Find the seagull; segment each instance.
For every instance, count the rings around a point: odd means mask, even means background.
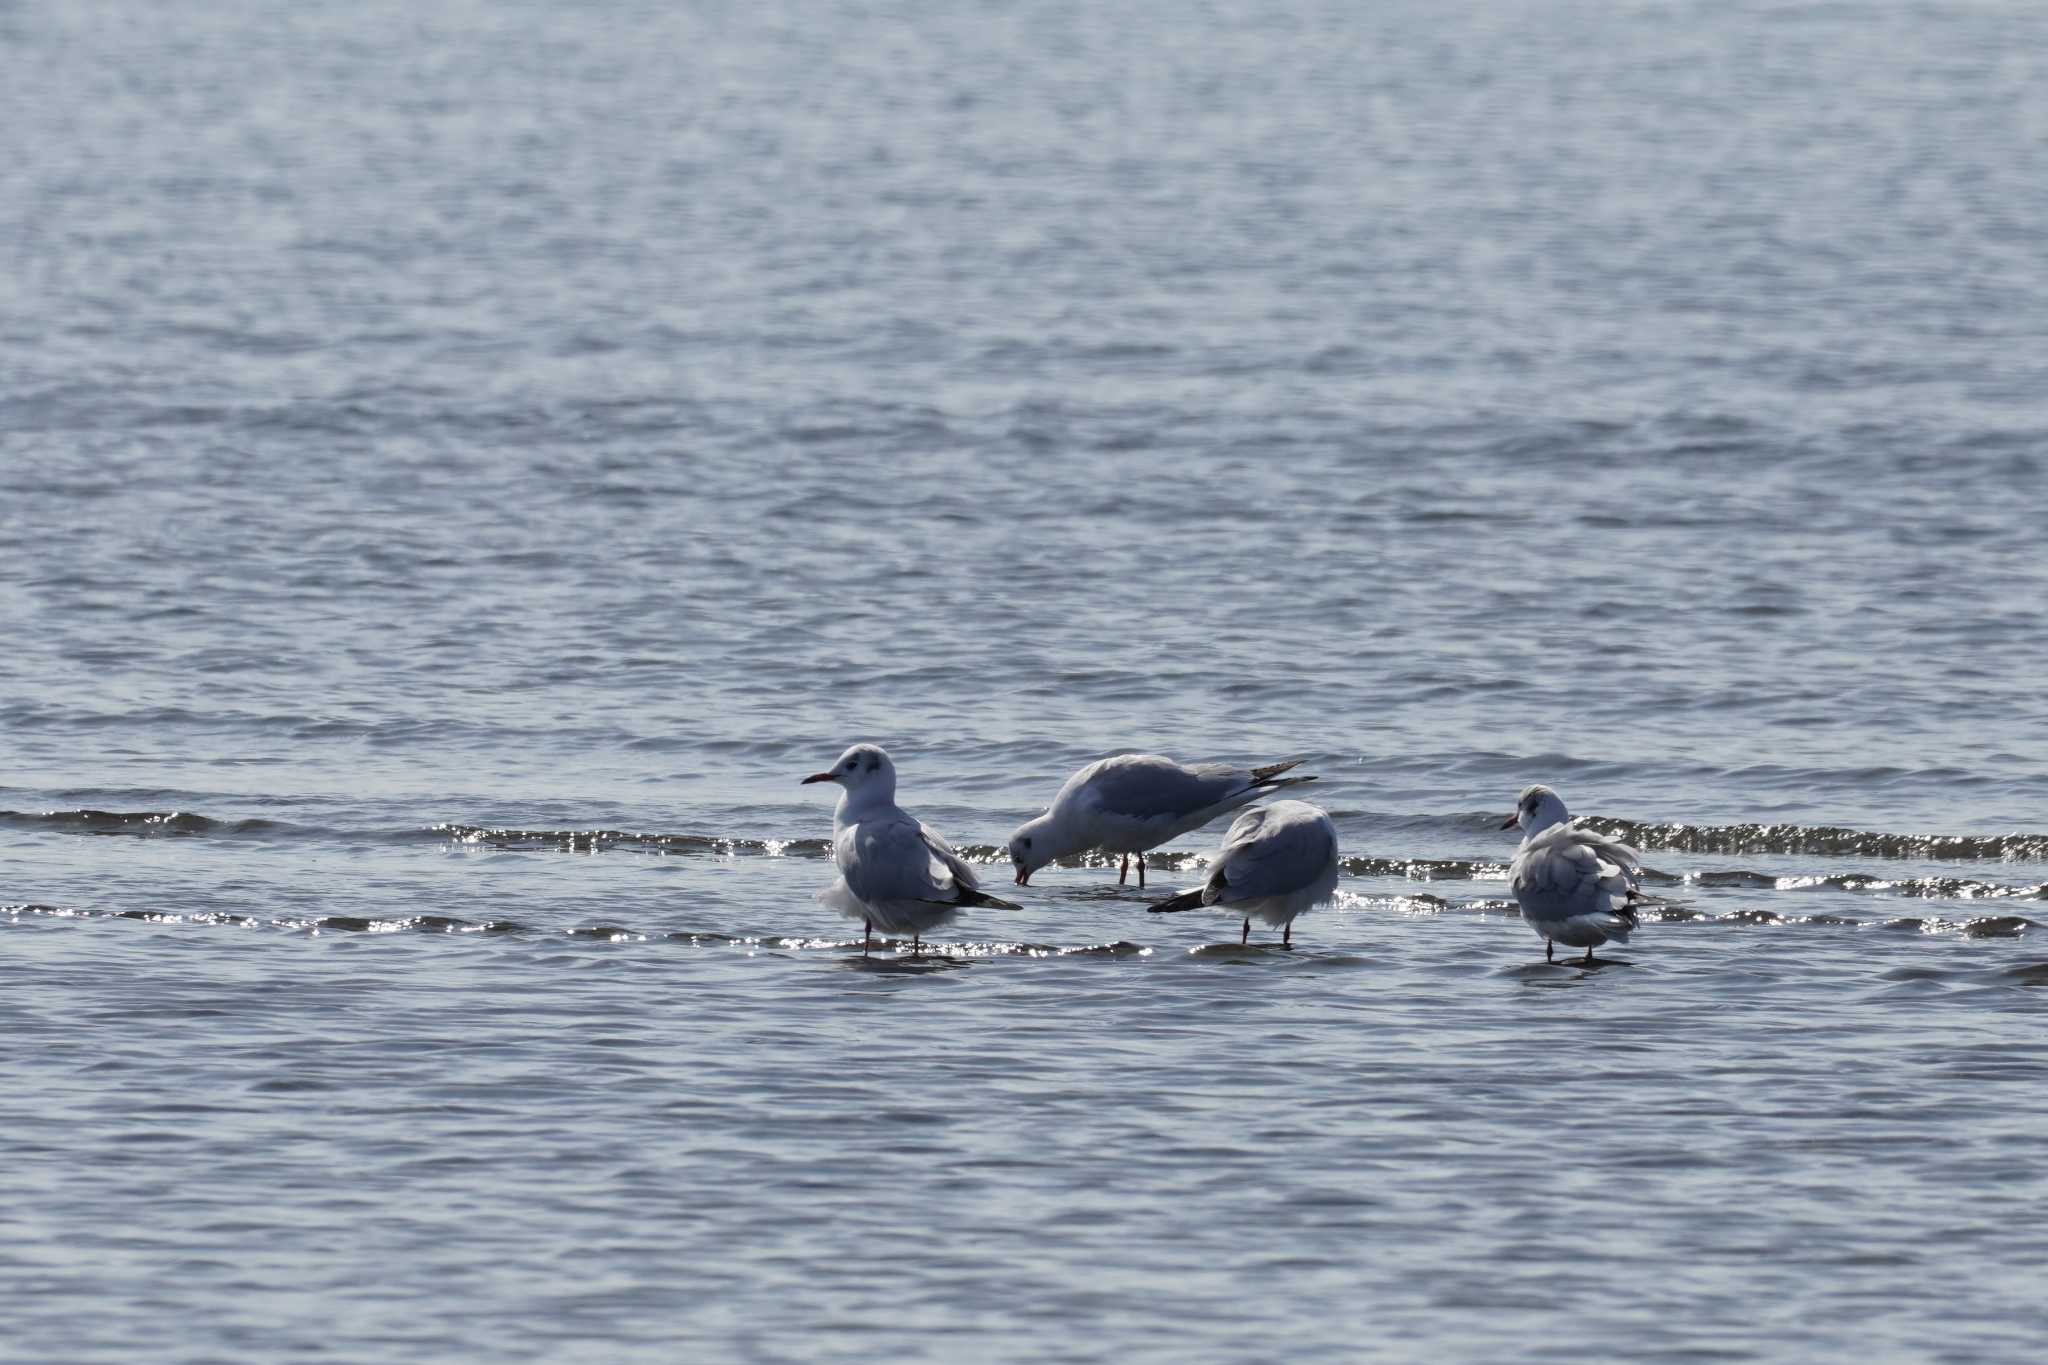
[[[1126,884],[1131,854],[1137,854],[1138,887],[1145,887],[1146,852],[1276,790],[1317,780],[1312,776],[1281,777],[1302,761],[1298,759],[1245,770],[1222,764],[1185,765],[1159,755],[1123,754],[1093,762],[1071,775],[1045,812],[1017,828],[1008,844],[1017,884],[1024,886],[1035,871],[1058,858],[1095,848],[1123,856],[1118,885]]]
[[[1546,940],[1546,962],[1554,961],[1554,944],[1586,948],[1585,965],[1592,965],[1594,948],[1612,939],[1625,943],[1638,924],[1640,862],[1635,850],[1574,824],[1561,797],[1547,786],[1533,785],[1521,792],[1516,810],[1500,827],[1506,829],[1519,826],[1525,834],[1510,867],[1509,884],[1530,927]]]
[[[1021,909],[1019,905],[981,893],[975,872],[942,837],[902,810],[895,802],[896,769],[889,755],[877,745],[857,744],[847,749],[831,769],[808,776],[800,784],[836,782],[844,789],[835,809],[833,851],[840,877],[816,895],[818,902],[864,923],[864,958],[872,949],[872,931],[878,924],[886,934],[912,934],[914,956],[921,952],[921,934],[952,921],[964,906]]]
[[[1245,917],[1240,943],[1247,943],[1252,918],[1283,928],[1283,944],[1291,946],[1291,923],[1300,913],[1334,898],[1339,876],[1337,836],[1333,823],[1325,812],[1310,803],[1289,799],[1244,810],[1229,827],[1204,886],[1182,892],[1150,908],[1150,913],[1173,913],[1217,904],[1239,912]]]

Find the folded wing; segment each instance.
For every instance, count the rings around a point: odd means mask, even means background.
[[[932,862],[930,870],[936,885],[952,884],[957,890],[972,891],[979,888],[979,880],[971,865],[961,858],[944,838],[920,822],[918,829]]]
[[[835,841],[835,858],[847,887],[860,901],[873,905],[899,901],[954,903],[960,899],[961,882],[954,866],[966,869],[941,839],[935,846],[922,825],[908,816],[863,820],[844,829]]]
[[[1192,768],[1157,755],[1125,755],[1099,762],[1085,784],[1086,802],[1101,812],[1129,821],[1171,823],[1221,804],[1234,795],[1250,791],[1252,784],[1249,775],[1218,764]]]
[[[1533,897],[1547,915],[1556,918],[1613,915],[1633,925],[1641,868],[1635,851],[1589,830],[1560,825],[1536,839],[1519,852],[1510,876],[1516,895]]]
[[[1247,810],[1232,823],[1203,892],[1204,903],[1230,903],[1289,895],[1313,884],[1323,875],[1334,853],[1335,839],[1326,815],[1307,805],[1290,802]]]

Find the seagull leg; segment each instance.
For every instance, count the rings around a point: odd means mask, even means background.
[[[1586,952],[1586,956],[1582,965],[1587,966],[1593,965],[1594,957],[1594,947],[1589,945]]]
[[[921,955],[921,937],[919,933],[914,930],[913,935],[913,957]]]
[[[1291,920],[1283,927],[1283,946],[1291,946]]]
[[[1554,942],[1546,938],[1546,962],[1554,962]]]
[[[1137,856],[1138,886],[1142,890],[1145,886],[1145,878],[1146,866],[1144,853],[1140,852]]]
[[[1125,853],[1120,864],[1119,885],[1124,885],[1128,874],[1130,854]]]
[[[872,944],[872,921],[867,919],[864,923],[864,945],[863,954],[864,958],[870,955]]]
[[[1243,929],[1241,935],[1241,945],[1248,944],[1249,924],[1249,919],[1245,918],[1243,925]]]

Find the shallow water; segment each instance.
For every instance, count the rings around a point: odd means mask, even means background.
[[[946,1360],[2032,1358],[2044,1322],[2048,811],[2043,458],[2048,456],[2048,19],[2031,6],[1338,6],[942,6],[134,5],[1,7],[0,278],[0,1030],[0,1353],[28,1360],[888,1358]],[[1093,860],[1035,877],[1020,912],[970,914],[928,960],[858,956],[856,926],[822,911],[831,801],[796,782],[860,738],[891,748],[907,806],[985,861],[1082,761],[1123,747],[1253,762],[1301,755],[1344,840],[1343,894],[1280,948],[1223,915],[1147,916],[1221,832],[1179,840],[1141,895]],[[1662,906],[1592,966],[1548,964],[1506,895],[1504,813],[1538,779],[1644,850]]]

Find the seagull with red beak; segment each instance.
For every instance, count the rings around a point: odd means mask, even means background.
[[[913,956],[921,952],[921,935],[954,920],[963,907],[1022,908],[981,892],[975,872],[943,838],[896,805],[896,769],[889,755],[877,745],[856,743],[831,768],[802,779],[803,784],[832,782],[843,788],[834,813],[833,856],[840,878],[817,894],[818,902],[864,923],[864,958],[871,951],[873,930],[911,935]]]

